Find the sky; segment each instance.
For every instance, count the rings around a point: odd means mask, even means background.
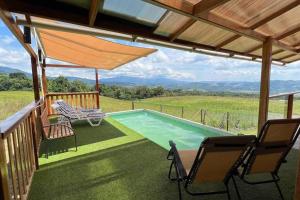
[[[112,41],[133,46],[156,48],[158,51],[146,57],[137,60],[111,71],[104,70],[100,70],[100,77],[105,78],[125,76],[151,78],[152,77],[160,77],[188,81],[260,81],[260,73],[261,63],[240,60],[229,58],[223,58],[167,48],[133,42],[109,39]],[[0,66],[15,68],[31,73],[30,59],[27,53],[10,32],[1,20],[0,23]],[[271,73],[271,80],[300,80],[300,60],[284,67],[273,65]],[[87,78],[94,79],[94,70],[88,69],[62,69],[56,68],[54,69],[48,69],[46,73],[50,76],[68,75],[69,76],[78,76],[82,78]],[[47,60],[47,63],[56,63],[52,60]]]

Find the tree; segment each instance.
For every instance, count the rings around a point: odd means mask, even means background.
[[[25,74],[20,72],[15,72],[17,73],[11,73],[9,74],[9,78],[14,79],[28,79],[26,75]]]

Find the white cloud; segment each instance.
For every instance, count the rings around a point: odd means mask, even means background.
[[[28,71],[29,67],[31,66],[30,63],[30,59],[29,55],[24,51],[26,50],[13,50],[4,48],[0,46],[0,66],[11,67],[19,69],[26,71]]]
[[[0,36],[0,43],[3,43],[4,45],[8,45],[13,43],[15,40],[15,38],[11,36],[5,35],[4,36]]]

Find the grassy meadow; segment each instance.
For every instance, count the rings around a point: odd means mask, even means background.
[[[136,109],[141,108],[145,108],[164,112],[176,116],[185,118],[194,121],[201,122],[201,108],[202,110],[202,120],[205,124],[220,128],[226,129],[227,125],[227,118],[229,125],[229,130],[233,132],[251,133],[255,133],[257,121],[258,109],[258,98],[211,96],[177,96],[175,97],[159,97],[146,99],[134,102],[134,106]],[[17,91],[12,91],[10,92],[0,92],[0,120],[4,119],[29,103],[33,100],[33,92]],[[104,112],[113,112],[125,110],[129,110],[133,107],[131,101],[120,100],[107,97],[100,97],[100,103],[101,107]],[[282,118],[286,108],[286,101],[282,100],[270,100],[269,118]],[[294,113],[300,116],[300,100],[294,101]]]

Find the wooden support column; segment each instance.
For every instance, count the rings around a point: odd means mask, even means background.
[[[48,92],[47,84],[46,71],[46,64],[45,59],[43,59],[42,68],[42,84],[43,92],[43,96],[46,97],[46,95]]]
[[[271,65],[272,59],[272,40],[271,38],[267,38],[267,39],[263,44],[263,52],[261,74],[260,93],[259,106],[258,127],[258,132],[259,132],[266,121],[267,121],[268,117],[269,96],[270,82]]]
[[[287,119],[291,119],[293,114],[293,106],[294,94],[290,94],[288,97],[287,108],[287,117],[286,115]]]
[[[36,57],[31,56],[32,73],[33,88],[34,92],[34,98],[37,103],[40,99],[39,87],[38,80],[37,62],[37,61]]]
[[[99,94],[97,95],[96,99],[96,103],[98,110],[100,108],[100,104],[99,97],[100,93],[99,88],[99,80],[98,73],[98,69],[95,69],[95,90],[98,91]]]
[[[98,77],[98,71],[99,70],[95,69],[95,90],[98,91],[99,91],[99,83],[98,80],[99,82]]]

